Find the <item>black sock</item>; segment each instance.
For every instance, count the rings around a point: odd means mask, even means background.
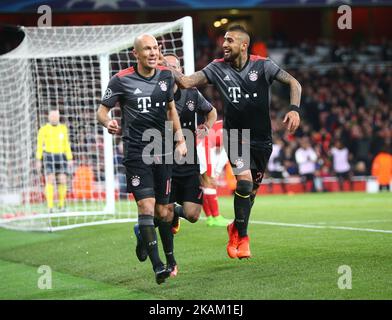
[[[155,217],[154,218],[154,224],[155,228],[159,227],[161,220],[159,218]]]
[[[251,211],[255,202],[255,200],[256,194],[251,193],[250,196],[250,202],[251,206],[250,209],[251,209],[249,213],[246,218],[245,225],[246,223],[246,228],[248,227],[250,215],[251,213]]]
[[[251,209],[253,207],[255,200],[256,194],[253,194],[253,192],[250,196]]]
[[[157,237],[154,225],[154,221],[153,216],[140,214],[138,217],[138,221],[141,237],[146,248],[151,262],[154,270],[156,270],[164,265],[163,264],[159,256]]]
[[[171,230],[171,222],[167,222],[162,220],[160,220],[158,229],[160,234],[161,239],[163,248],[166,258],[167,264],[170,265],[175,265],[176,263],[174,256],[174,239],[173,234]]]
[[[234,204],[235,218],[234,223],[236,227],[240,236],[241,237],[245,237],[247,234],[247,223],[246,223],[250,212],[251,206],[249,196],[245,198],[242,197],[236,193],[234,197]]]
[[[181,217],[185,219],[187,219],[186,215],[185,214],[184,210],[182,206],[177,204],[174,204],[174,213],[177,217]]]
[[[245,180],[241,180],[237,182],[237,186],[234,197],[234,202],[235,220],[234,222],[237,229],[240,237],[244,237],[247,236],[247,222],[249,219],[251,208],[251,197],[250,199],[253,183]]]
[[[258,189],[260,185],[255,183],[254,181],[253,184],[253,189],[251,194],[250,195],[251,208],[253,207],[255,200],[256,194],[257,196]]]

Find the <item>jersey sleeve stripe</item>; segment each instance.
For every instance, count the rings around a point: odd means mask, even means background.
[[[158,65],[157,68],[157,69],[162,70],[166,70],[170,71],[170,68],[163,66]]]
[[[281,71],[281,68],[279,68],[273,76],[273,79],[276,79],[277,74]]]
[[[117,73],[116,76],[121,77],[123,77],[127,75],[132,74],[135,72],[134,67],[130,67],[126,69],[124,69],[122,70]]]
[[[266,60],[267,59],[266,57],[262,57],[257,55],[250,55],[250,61]]]

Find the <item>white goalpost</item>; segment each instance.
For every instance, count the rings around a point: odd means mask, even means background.
[[[96,119],[96,111],[110,77],[135,62],[131,52],[135,37],[143,33],[153,34],[162,46],[163,51],[175,53],[180,57],[186,74],[194,73],[193,33],[192,20],[189,16],[173,22],[127,25],[37,28],[33,27],[23,28],[25,36],[22,42],[16,49],[0,57],[0,68],[2,76],[0,80],[0,226],[5,228],[29,231],[58,231],[82,226],[124,222],[136,220],[136,213],[131,211],[130,201],[134,201],[126,192],[125,170],[121,162],[123,156],[121,137],[111,135],[99,125]],[[38,129],[48,122],[48,111],[54,109],[60,111],[60,122],[67,126],[73,157],[73,165],[68,167],[67,184],[66,212],[48,213],[45,196],[45,182],[43,170],[37,170],[35,157]],[[120,121],[121,113],[117,106],[110,115]]]

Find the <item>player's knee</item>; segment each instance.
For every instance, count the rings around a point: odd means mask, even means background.
[[[236,193],[242,196],[247,196],[251,194],[253,189],[253,183],[252,181],[244,180],[240,180],[237,182]]]
[[[193,208],[187,212],[186,211],[187,220],[192,223],[194,223],[198,221],[200,216],[201,210],[201,206],[196,206],[198,207]]]
[[[155,211],[156,215],[161,219],[165,219],[167,217],[168,213],[168,212],[167,208],[158,205],[157,207],[156,205]]]
[[[173,204],[169,204],[167,208],[167,211],[168,215],[172,215],[174,212],[174,205]]]
[[[173,215],[173,211],[170,212],[169,209],[169,205],[163,205],[157,204],[155,207],[155,212],[157,217],[164,221],[169,222],[172,220]]]
[[[149,199],[144,199],[137,201],[138,211],[140,213],[153,215],[154,213],[155,199],[147,198]]]

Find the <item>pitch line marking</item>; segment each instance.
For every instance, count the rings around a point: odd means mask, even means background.
[[[307,224],[303,224],[285,223],[281,222],[259,221],[251,221],[249,222],[253,224],[270,225],[289,227],[300,227],[304,228],[325,229],[346,230],[355,231],[372,232],[379,233],[383,233],[392,234],[392,230],[382,230],[378,229],[360,228],[351,227],[337,226],[317,225]]]
[[[360,220],[342,221],[335,222],[329,221],[331,222],[316,222],[310,224],[319,225],[326,225],[334,223],[353,223],[357,224],[366,223],[377,223],[392,222],[392,219],[385,219],[381,220]],[[307,224],[306,222],[305,224]]]

